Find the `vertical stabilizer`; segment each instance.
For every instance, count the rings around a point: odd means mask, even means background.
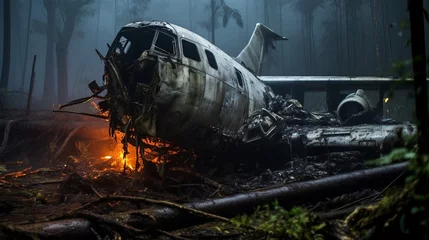
[[[262,70],[262,65],[265,60],[269,46],[274,48],[273,41],[284,40],[288,40],[288,39],[279,35],[264,25],[259,23],[257,23],[249,42],[246,46],[235,59],[237,61],[255,74],[259,76]]]

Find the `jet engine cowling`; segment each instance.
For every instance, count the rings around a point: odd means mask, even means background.
[[[362,89],[357,89],[356,93],[352,93],[346,96],[344,100],[340,102],[340,103],[337,108],[337,115],[339,119],[343,122],[344,122],[351,117],[357,114],[362,114],[367,112],[371,110],[372,108],[371,104]]]

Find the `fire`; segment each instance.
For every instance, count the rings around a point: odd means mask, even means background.
[[[385,98],[384,99],[384,103],[387,103],[389,100],[389,98],[387,97]]]
[[[127,150],[128,151],[124,159],[124,153],[123,144],[119,142],[115,142],[114,144],[108,144],[98,147],[101,151],[94,156],[93,160],[96,160],[90,164],[100,173],[106,171],[117,171],[121,172],[125,171],[136,172],[140,172],[144,167],[144,163],[148,161],[158,164],[163,164],[178,160],[185,160],[192,156],[192,153],[179,148],[156,138],[144,138],[140,144],[138,149],[134,146],[128,143]],[[116,137],[120,139],[125,135],[120,132],[116,132]]]
[[[122,144],[117,144],[112,152],[112,155],[107,155],[103,157],[103,159],[110,160],[111,160],[111,166],[119,170],[123,170],[124,166],[128,169],[133,170],[135,170],[136,159],[135,156],[135,148],[132,146],[128,146],[128,151],[129,153],[124,157],[124,151],[122,148]]]

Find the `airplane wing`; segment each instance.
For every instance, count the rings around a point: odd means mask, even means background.
[[[263,82],[270,86],[286,88],[292,88],[297,87],[305,91],[315,91],[319,90],[324,91],[327,87],[336,86],[340,87],[342,90],[345,89],[356,90],[357,88],[368,89],[378,89],[381,87],[398,86],[401,88],[408,88],[412,87],[413,79],[403,79],[391,77],[383,77],[363,76],[357,77],[335,76],[259,76],[258,78]]]

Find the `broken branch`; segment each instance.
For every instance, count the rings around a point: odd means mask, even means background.
[[[146,198],[139,197],[125,196],[106,196],[108,197],[103,197],[98,200],[95,201],[82,206],[76,210],[81,210],[99,203],[111,201],[123,201],[142,202],[161,205],[183,210],[199,215],[222,221],[225,222],[230,222],[230,219],[219,216],[195,209],[187,207],[186,206],[171,202],[162,200],[158,200]]]

